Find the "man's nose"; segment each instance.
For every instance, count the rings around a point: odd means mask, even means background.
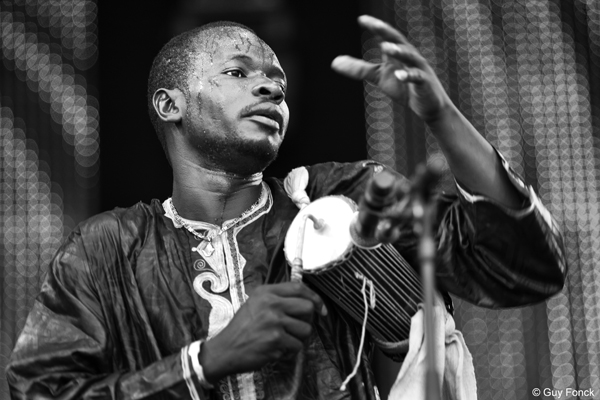
[[[266,77],[262,77],[252,89],[252,94],[258,97],[264,97],[269,99],[279,105],[285,99],[285,94],[280,85],[280,84]]]

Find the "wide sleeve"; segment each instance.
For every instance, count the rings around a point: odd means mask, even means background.
[[[527,186],[499,154],[510,181],[521,194],[523,202],[519,209],[507,208],[484,196],[474,193],[457,183],[457,196],[442,196],[438,199],[437,260],[438,285],[445,290],[478,305],[491,308],[519,306],[540,302],[559,292],[564,285],[567,268],[562,235],[556,223],[531,186]],[[414,244],[408,240],[403,245],[413,249],[406,249],[415,253]]]
[[[511,182],[522,196],[523,203],[520,209],[508,209],[490,199],[472,192],[457,184],[457,194],[438,193],[435,197],[436,212],[436,274],[438,287],[470,302],[485,307],[502,307],[521,306],[541,301],[560,291],[564,284],[566,264],[561,234],[549,212],[541,203],[534,190],[525,185],[499,154]],[[373,162],[366,161],[348,164],[330,163],[308,167],[310,177],[307,191],[313,201],[321,196],[343,194],[358,202],[370,178],[385,167]],[[418,239],[407,220],[400,238],[394,245],[411,265],[418,270],[417,246]],[[405,178],[395,173],[400,180]]]
[[[91,269],[90,261],[86,255],[91,246],[101,247],[99,243],[82,245],[80,232],[74,232],[52,261],[40,292],[26,321],[25,326],[19,337],[7,368],[7,377],[13,399],[155,399],[203,399],[210,398],[199,383],[194,367],[198,359],[199,343],[194,342],[174,354],[162,358],[153,353],[140,339],[129,333],[116,331],[115,316],[107,311],[102,299],[116,295],[121,289],[116,281],[113,286],[101,288],[105,291],[101,296]],[[153,359],[145,364],[138,360]]]

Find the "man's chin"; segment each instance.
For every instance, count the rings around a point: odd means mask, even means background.
[[[207,134],[202,136],[193,136],[190,144],[197,149],[199,155],[216,168],[226,172],[242,176],[247,176],[258,173],[263,171],[276,159],[281,141],[279,138],[272,137],[250,138],[236,135],[220,136]]]
[[[225,171],[238,175],[247,176],[264,171],[277,157],[279,147],[274,145],[268,141],[234,141],[223,147],[220,146],[222,151],[217,152],[211,152],[211,158],[214,163],[221,166]]]
[[[242,176],[249,176],[263,171],[277,158],[277,151],[271,155],[262,154],[261,156],[254,156],[247,154],[239,155],[233,159],[228,160],[223,166],[224,170],[230,173]]]

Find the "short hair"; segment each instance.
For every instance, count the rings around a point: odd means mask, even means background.
[[[194,59],[198,54],[197,44],[205,38],[205,32],[220,28],[235,28],[245,30],[256,35],[252,29],[242,24],[229,21],[215,21],[185,32],[171,39],[160,51],[154,60],[149,74],[147,98],[150,118],[164,151],[169,159],[165,136],[160,120],[153,105],[153,94],[160,88],[173,89],[177,88],[182,91],[187,99],[189,98],[188,80]]]

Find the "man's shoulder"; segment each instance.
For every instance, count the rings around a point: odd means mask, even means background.
[[[147,229],[148,225],[154,223],[161,215],[162,208],[161,203],[157,200],[152,200],[149,204],[141,202],[129,207],[118,207],[111,210],[102,212],[91,217],[80,223],[74,232],[78,235],[89,238],[96,238],[119,235],[120,236],[125,233],[140,235]]]
[[[119,260],[124,260],[124,256],[131,254],[133,248],[146,241],[146,237],[153,219],[157,219],[159,203],[154,199],[150,204],[138,203],[128,208],[118,208],[100,213],[89,218],[80,223],[72,230],[55,255],[50,265],[53,274],[65,282],[80,279],[88,279],[92,276],[96,279],[100,279],[101,271],[105,271],[120,265]]]

